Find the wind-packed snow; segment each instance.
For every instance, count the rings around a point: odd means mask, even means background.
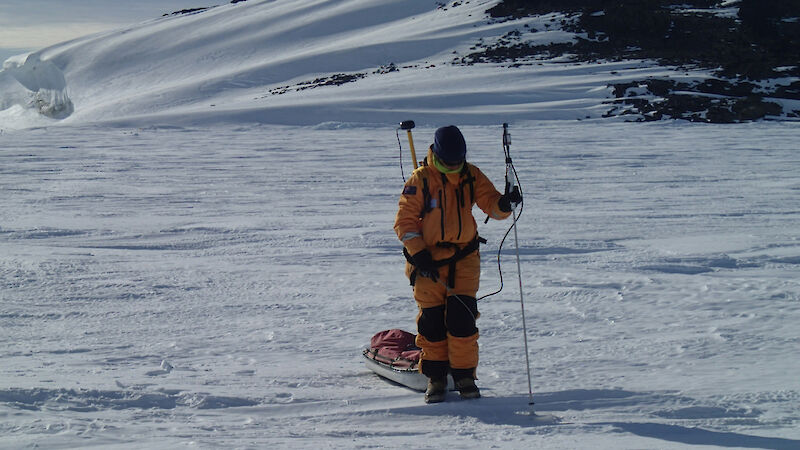
[[[483,12],[494,2],[250,1],[159,19],[7,59],[0,75],[0,448],[641,448],[800,448],[800,280],[800,160],[796,122],[766,122],[724,126],[669,122],[638,124],[598,118],[607,110],[608,80],[633,80],[668,72],[672,78],[703,78],[703,72],[677,72],[642,61],[589,64],[544,63],[518,67],[449,65],[479,40],[490,40],[526,23],[539,28],[553,17],[490,23]],[[501,252],[505,290],[480,302],[481,361],[478,371],[482,399],[464,402],[453,392],[443,404],[426,405],[420,393],[386,382],[365,368],[361,352],[375,332],[393,327],[414,331],[416,314],[399,241],[391,228],[403,183],[395,123],[413,118],[418,157],[439,125],[459,124],[469,145],[469,156],[499,187],[503,179],[502,122],[510,122],[512,153],[526,199],[518,230],[535,406],[529,404],[513,238]],[[510,222],[482,223],[482,295],[499,288],[496,253]],[[405,136],[400,134],[405,177],[412,168]],[[570,40],[569,35],[553,30],[552,40]]]
[[[536,421],[528,406],[519,299],[510,241],[503,256],[506,285],[503,293],[480,302],[482,400],[425,405],[420,393],[386,383],[364,367],[360,352],[374,332],[389,328],[414,329],[415,309],[392,224],[401,183],[394,129],[342,127],[50,128],[1,134],[2,182],[0,361],[0,448],[51,447],[172,448],[193,444],[205,448],[319,447],[530,448],[678,448],[686,444],[790,449],[800,445],[798,361],[800,306],[798,226],[800,175],[794,126],[776,123],[724,126],[661,123],[646,125],[599,122],[533,122],[512,126],[512,153],[527,197],[519,230],[536,412],[561,417],[560,423]],[[464,127],[472,160],[497,182],[504,176],[499,127]],[[485,238],[482,294],[497,289],[498,278],[493,258],[508,223],[492,222],[480,228]],[[427,142],[433,129],[417,129],[417,140]]]

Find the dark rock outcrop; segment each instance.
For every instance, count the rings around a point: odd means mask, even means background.
[[[505,0],[486,12],[497,21],[558,12],[564,17],[556,26],[583,35],[573,42],[539,45],[524,41],[520,31],[509,33],[492,45],[476,45],[475,51],[454,61],[457,65],[486,62],[501,63],[517,66],[543,59],[568,56],[577,61],[657,60],[662,64],[679,68],[697,68],[710,70],[717,78],[694,84],[679,83],[669,79],[651,79],[611,86],[616,96],[608,115],[639,114],[641,121],[667,117],[716,122],[736,122],[779,117],[796,118],[800,112],[783,110],[773,99],[797,99],[800,82],[791,80],[800,76],[800,0],[742,0],[724,10],[720,0]],[[631,84],[645,87],[649,95],[627,96],[617,94]],[[778,78],[792,83],[767,83],[760,90],[755,83]]]

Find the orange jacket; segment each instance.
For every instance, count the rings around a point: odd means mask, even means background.
[[[444,174],[438,171],[433,164],[428,165],[426,161],[432,161],[433,155],[429,149],[428,156],[421,166],[414,171],[406,183],[399,202],[399,207],[394,226],[397,236],[412,256],[422,250],[434,248],[438,242],[447,242],[462,245],[470,242],[477,237],[477,224],[472,214],[472,209],[474,204],[494,219],[505,219],[512,213],[500,211],[498,204],[501,194],[481,171],[475,166],[465,162],[465,167],[460,173]],[[426,179],[429,198],[425,198]]]

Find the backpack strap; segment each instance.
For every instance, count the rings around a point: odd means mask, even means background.
[[[428,179],[427,174],[427,169],[425,169],[426,175],[422,175],[423,185],[422,193],[423,195],[423,207],[420,213],[420,219],[422,219],[426,214],[432,210],[431,203],[431,197]]]
[[[461,184],[462,194],[465,185],[469,187],[470,193],[470,204],[474,204],[475,200],[474,183],[476,179],[473,174],[472,170],[470,170],[470,164],[465,162],[461,172],[462,176],[467,175],[464,179]]]

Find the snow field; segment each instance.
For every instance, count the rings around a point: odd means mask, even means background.
[[[526,25],[542,30],[560,15],[505,22],[485,21],[486,0],[453,3],[352,0],[249,1],[178,17],[167,17],[67,42],[5,62],[0,83],[0,448],[264,448],[678,448],[697,447],[800,448],[798,401],[799,285],[797,129],[793,122],[706,126],[683,123],[630,124],[595,120],[609,110],[610,84],[661,76],[684,80],[704,79],[709,73],[676,71],[645,61],[583,63],[535,62],[517,67],[451,65],[451,61]],[[421,156],[437,125],[464,125],[471,158],[499,186],[503,176],[500,122],[511,122],[512,151],[527,199],[519,231],[537,417],[529,408],[512,241],[503,250],[505,291],[480,303],[482,400],[425,405],[420,394],[385,382],[364,368],[360,353],[375,332],[389,328],[414,329],[415,310],[392,225],[402,184],[392,123],[416,119],[415,139]],[[480,227],[489,244],[483,248],[482,294],[495,290],[499,282],[494,257],[508,221]],[[574,37],[556,29],[523,35],[522,39],[561,43]],[[355,80],[331,87],[339,74]],[[406,176],[412,168],[403,139]]]
[[[323,447],[518,448],[522,447],[679,448],[695,445],[790,448],[798,446],[798,330],[798,165],[793,124],[764,123],[724,127],[679,123],[633,124],[591,121],[511,123],[512,153],[527,197],[519,231],[535,399],[539,421],[529,413],[512,241],[503,251],[504,293],[480,302],[482,400],[425,405],[420,394],[385,382],[365,369],[359,353],[376,331],[397,327],[413,330],[415,312],[392,224],[402,183],[393,129],[329,123],[318,127],[253,126],[140,128],[58,127],[0,133],[0,191],[0,447],[234,447]],[[498,127],[463,127],[471,157],[498,186],[504,174]],[[484,225],[482,294],[497,289],[495,251],[508,222]],[[434,129],[415,129],[418,152],[424,149]],[[411,166],[403,139],[406,176]]]

